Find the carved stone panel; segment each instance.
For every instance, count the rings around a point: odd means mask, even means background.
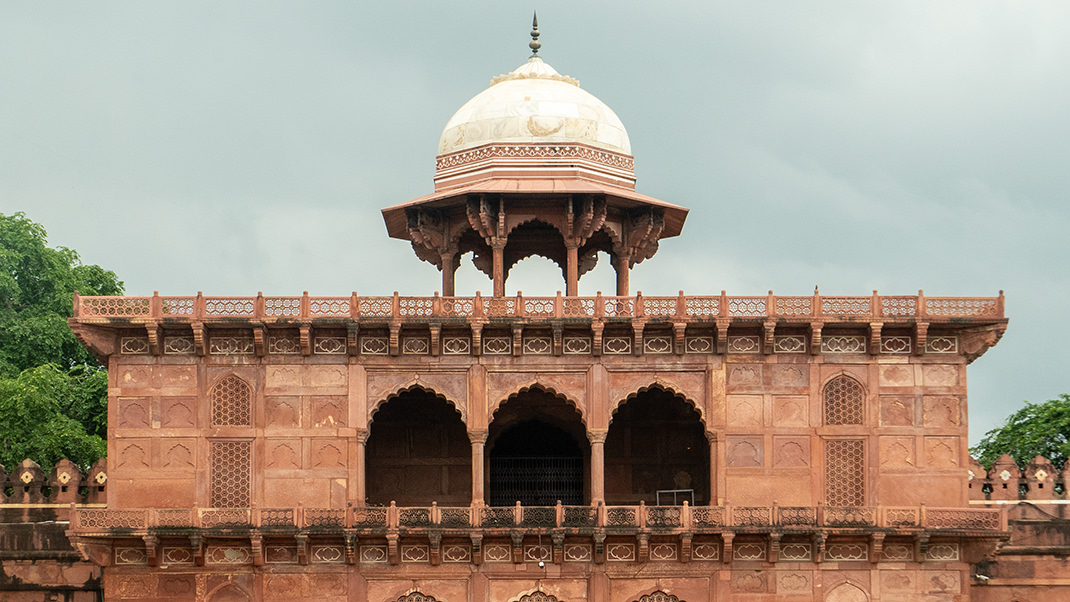
[[[764,462],[764,453],[763,438],[759,435],[750,435],[746,436],[727,436],[727,466],[732,467],[762,467]]]
[[[925,386],[955,386],[959,384],[959,370],[956,366],[950,365],[927,365],[923,367],[923,377]]]
[[[773,422],[775,426],[782,427],[805,427],[808,423],[808,397],[802,396],[774,396],[773,401]]]
[[[160,458],[160,469],[167,471],[189,471],[195,469],[195,462],[196,440],[191,438],[164,438],[159,440]]]
[[[914,371],[913,366],[906,364],[894,364],[892,365],[881,365],[879,369],[879,384],[882,386],[893,386],[897,387],[914,386]]]
[[[118,400],[118,426],[121,428],[148,428],[150,424],[150,399],[138,397],[120,397]]]
[[[266,468],[274,470],[284,470],[301,468],[301,439],[271,439],[265,444],[266,460]]]
[[[809,371],[808,366],[787,364],[788,365],[775,365],[771,367],[772,373],[772,383],[774,387],[796,387],[807,386],[809,383]]]
[[[266,416],[266,426],[270,428],[291,428],[300,426],[301,422],[301,399],[295,396],[265,396]]]
[[[760,427],[763,423],[763,395],[727,395],[727,422],[730,427]]]
[[[314,427],[343,427],[347,425],[348,398],[343,396],[311,396],[311,405],[312,422]]]
[[[164,397],[160,399],[160,423],[163,428],[191,428],[196,427],[196,402],[194,398],[182,397],[172,398]]]
[[[925,437],[925,451],[926,465],[935,468],[949,468],[959,466],[959,438],[955,437]]]
[[[881,436],[879,442],[879,461],[882,469],[911,469],[916,467],[916,457],[914,447],[914,437]]]
[[[880,405],[880,422],[881,426],[912,426],[914,422],[914,398],[906,396],[881,396],[879,401]]]
[[[347,461],[347,441],[340,439],[313,439],[310,454],[310,462],[312,468],[345,468]]]
[[[960,402],[957,396],[925,396],[923,400],[923,424],[927,427],[956,427],[960,425]]]
[[[728,385],[732,387],[736,386],[743,387],[761,386],[762,382],[762,365],[732,365],[728,367]]]
[[[810,466],[810,439],[806,437],[793,437],[775,436],[773,440],[773,466],[777,468],[796,468]]]

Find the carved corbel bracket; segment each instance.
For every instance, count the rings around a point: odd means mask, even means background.
[[[644,335],[645,321],[641,319],[635,319],[632,324],[634,336],[633,355],[638,357],[643,355],[645,346]]]
[[[781,533],[771,533],[769,536],[769,551],[768,556],[770,564],[778,562],[781,543]]]
[[[400,323],[396,322],[391,322],[389,326],[389,352],[390,356],[396,356],[400,355]]]
[[[594,548],[594,562],[597,564],[603,564],[605,561],[605,543],[606,533],[600,531],[593,534]]]
[[[927,555],[929,544],[929,539],[930,537],[928,533],[918,533],[915,537],[914,544],[915,550],[915,562],[926,562]]]
[[[262,536],[257,534],[250,537],[250,542],[253,561],[253,566],[263,566],[265,561],[264,557],[263,540]]]
[[[311,326],[308,324],[302,324],[299,329],[299,342],[302,355],[307,356],[312,355]]]
[[[521,564],[523,561],[523,554],[522,545],[524,533],[521,531],[514,531],[510,533],[512,546],[511,550],[512,554],[512,560],[514,564]]]
[[[433,356],[440,356],[441,338],[441,324],[430,324],[429,328],[430,332],[430,354]]]
[[[915,332],[916,344],[915,355],[921,356],[926,353],[927,343],[928,322],[919,321],[915,325]]]
[[[482,534],[471,534],[470,539],[472,547],[472,563],[478,566],[481,565],[483,560],[482,545]]]
[[[825,532],[818,532],[813,534],[813,540],[812,538],[814,556],[812,560],[816,563],[820,563],[823,561],[827,536]]]
[[[869,354],[875,356],[880,354],[881,348],[881,334],[884,323],[874,322],[869,324],[870,330],[869,335]]]
[[[966,358],[968,364],[983,355],[990,348],[997,344],[1002,337],[1007,327],[1007,323],[999,323],[960,331],[960,350]]]
[[[357,548],[358,538],[356,533],[348,531],[343,534],[344,536],[345,553],[346,563],[350,565],[355,565],[357,561]]]
[[[563,532],[555,532],[551,534],[551,538],[553,549],[553,560],[554,564],[563,564],[563,546],[565,535]]]
[[[602,355],[603,347],[603,334],[604,324],[599,321],[592,321],[591,325],[592,333],[592,355],[597,357]]]
[[[820,355],[822,347],[822,334],[823,322],[812,322],[810,325],[811,334],[810,338],[811,346],[811,355]]]
[[[554,356],[561,356],[563,353],[563,326],[559,323],[554,323],[552,326],[552,335],[553,347],[552,352]]]
[[[646,563],[649,559],[649,533],[641,532],[637,534],[637,561],[640,563]]]
[[[730,323],[730,319],[721,319],[719,318],[715,320],[717,336],[716,337],[716,345],[717,353],[723,355],[727,353],[728,331]]]
[[[722,552],[723,556],[722,560],[724,564],[731,564],[733,557],[733,545],[734,533],[730,532],[724,532],[720,535],[722,536],[723,546]]]
[[[680,562],[685,563],[690,562],[692,554],[692,539],[693,537],[691,533],[682,533],[680,536]]]
[[[523,341],[522,337],[523,331],[523,326],[520,324],[512,324],[512,356],[518,356],[522,355],[523,349]]]
[[[97,566],[104,567],[110,566],[112,561],[112,546],[108,543],[102,543],[86,538],[68,536],[72,545],[84,561],[90,562]]]
[[[159,324],[155,322],[145,324],[145,326],[149,344],[150,353],[153,355],[162,355],[162,330]]]
[[[204,566],[205,562],[205,543],[204,538],[200,535],[195,533],[190,535],[190,544],[193,551],[194,559],[194,564],[197,566]]]
[[[406,210],[408,230],[414,251],[419,258],[443,270],[447,267],[443,260],[443,255],[448,255],[447,250],[449,243],[448,231],[449,227],[448,220],[443,217],[440,212],[433,209],[425,209],[411,208]]]
[[[430,563],[434,566],[441,564],[441,540],[442,536],[441,533],[435,533],[433,532],[428,534],[430,553]]]
[[[154,535],[146,535],[142,537],[145,547],[145,551],[148,565],[154,567],[159,566],[159,539]]]
[[[388,560],[390,564],[395,565],[400,564],[399,541],[399,534],[395,532],[389,533],[386,535],[388,547]]]
[[[664,225],[664,213],[659,209],[649,207],[640,209],[632,213],[627,229],[627,246],[629,250],[630,262],[631,267],[654,255],[658,248],[658,244]]]
[[[883,552],[883,544],[886,534],[877,532],[871,535],[870,544],[870,561],[875,564],[878,563]]]
[[[764,339],[762,349],[762,353],[768,355],[773,353],[774,349],[776,318],[771,318],[764,321],[763,326]]]
[[[358,344],[359,340],[359,323],[354,322],[347,324],[347,351],[350,356],[355,356],[359,354],[359,348]]]
[[[262,324],[253,325],[252,332],[254,341],[255,353],[257,357],[264,357],[266,354],[266,327]]]
[[[72,317],[68,322],[75,334],[77,339],[87,348],[102,365],[107,366],[109,356],[118,351],[118,338],[113,330],[78,323]]]
[[[473,322],[471,325],[472,349],[473,355],[478,356],[482,355],[482,343],[481,336],[483,324],[478,322]]]
[[[299,565],[307,565],[309,561],[308,555],[309,549],[308,534],[299,534],[295,536],[297,552],[297,557]]]
[[[674,351],[676,355],[684,355],[686,352],[686,337],[685,339],[687,323],[683,322],[673,322],[674,346]]]
[[[195,322],[191,325],[194,342],[194,349],[197,356],[202,357],[206,355],[208,338],[206,328],[203,323]]]

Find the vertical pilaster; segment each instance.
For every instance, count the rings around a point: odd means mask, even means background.
[[[353,498],[354,504],[358,507],[362,507],[365,505],[367,496],[366,489],[366,444],[370,434],[369,430],[362,429],[357,431],[355,439],[356,443],[355,448],[355,454],[354,462],[356,466],[351,468],[352,481],[354,485]]]
[[[505,296],[505,289],[504,282],[505,278],[504,269],[504,255],[505,239],[494,240],[492,246],[492,256],[493,264],[492,274],[494,294],[495,297],[501,297]]]
[[[472,506],[477,507],[485,506],[484,479],[484,449],[488,434],[485,430],[467,433],[471,443],[471,472],[472,476],[471,487]]]
[[[578,267],[578,246],[569,243],[566,247],[567,254],[566,259],[566,296],[578,296],[578,280],[579,276]]]
[[[595,505],[605,502],[605,481],[604,458],[604,445],[607,434],[607,431],[592,431],[588,433],[591,449],[591,502]]]
[[[630,285],[629,279],[630,273],[630,255],[624,254],[619,254],[614,259],[613,263],[616,273],[616,296],[628,296]]]

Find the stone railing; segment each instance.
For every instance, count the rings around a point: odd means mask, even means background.
[[[687,506],[679,506],[540,506],[400,507],[393,504],[387,507],[353,507],[342,509],[296,508],[76,509],[71,520],[72,532],[80,534],[126,531],[144,532],[174,529],[232,530],[236,529],[336,531],[351,529],[376,532],[398,531],[415,533],[448,529],[489,531],[500,530],[538,531],[547,529],[598,530],[610,532],[767,531],[812,530],[816,529],[998,531],[1006,531],[1006,513],[1000,508],[863,507],[731,507]]]
[[[241,318],[267,320],[313,319],[319,318],[423,321],[430,318],[473,318],[496,317],[538,318],[637,318],[691,320],[726,318],[755,319],[774,318],[798,320],[868,318],[884,321],[924,319],[931,321],[968,318],[1001,320],[1004,316],[1004,298],[1001,290],[999,297],[925,297],[921,290],[917,296],[879,296],[875,290],[872,296],[775,296],[727,296],[723,290],[720,295],[698,296],[679,295],[666,297],[636,295],[627,297],[602,296],[588,297],[527,297],[520,294],[514,297],[453,297],[363,296],[323,297],[304,295],[299,297],[247,296],[164,296],[90,297],[74,296],[74,317],[81,322],[112,318],[183,321]]]

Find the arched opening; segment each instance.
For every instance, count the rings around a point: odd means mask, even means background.
[[[536,388],[517,393],[501,406],[489,428],[487,447],[488,502],[492,505],[511,505],[519,501],[522,505],[549,506],[559,501],[567,505],[583,505],[588,498],[589,449],[580,413],[564,400],[540,389]]]
[[[516,275],[511,286],[507,286],[507,292],[514,292],[518,290],[529,292],[525,287],[532,288],[529,294],[552,295],[558,290],[564,288],[564,280],[567,258],[563,235],[554,226],[539,220],[532,220],[518,226],[509,232],[507,242],[503,251],[504,274],[505,282],[509,284],[509,277]],[[513,269],[520,261],[536,255],[547,259],[554,264],[556,268],[551,268],[543,262],[526,261],[523,270],[514,272]],[[550,291],[545,290],[547,283],[555,280],[561,284]],[[549,278],[552,273],[555,278]]]
[[[607,505],[633,505],[643,501],[649,504],[657,504],[660,490],[662,504],[682,503],[685,499],[696,504],[707,504],[710,498],[709,475],[709,444],[698,412],[683,399],[660,387],[641,392],[618,408],[610,425],[605,445],[605,489]]]
[[[467,506],[471,499],[471,448],[464,423],[455,408],[442,398],[422,389],[411,389],[388,401],[374,414],[366,447],[367,502],[371,505],[388,505],[392,500],[403,506],[429,506],[433,502],[448,506]]]
[[[595,252],[592,256],[594,264],[589,271],[580,275],[579,284],[579,295],[593,297],[599,292],[607,296],[616,296],[616,275],[612,263],[612,258],[609,253],[600,250]]]

